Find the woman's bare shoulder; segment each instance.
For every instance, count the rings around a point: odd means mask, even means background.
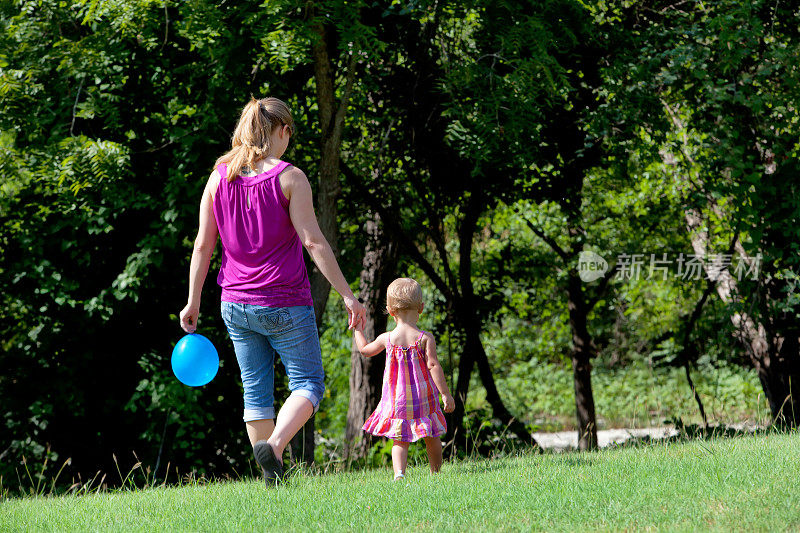
[[[221,178],[219,171],[215,168],[211,173],[209,177],[207,182],[206,189],[209,193],[212,199],[214,198],[220,182]]]
[[[285,179],[289,182],[303,181],[303,180],[307,181],[307,176],[302,170],[295,166],[290,165],[280,174],[281,182]]]
[[[285,170],[280,173],[279,178],[281,189],[285,197],[290,200],[296,187],[301,186],[310,187],[306,174],[300,169],[290,164]]]

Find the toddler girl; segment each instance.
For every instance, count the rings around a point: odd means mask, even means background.
[[[354,335],[356,344],[362,355],[369,357],[376,355],[386,349],[386,360],[381,399],[376,409],[364,424],[363,430],[374,435],[393,439],[392,458],[395,482],[404,478],[407,462],[409,444],[421,438],[425,441],[431,472],[438,472],[442,463],[442,448],[440,436],[446,432],[446,422],[439,404],[438,393],[442,394],[445,412],[453,412],[454,400],[446,384],[443,370],[437,359],[435,340],[431,334],[418,329],[417,322],[423,309],[422,292],[418,283],[410,278],[398,278],[390,284],[387,291],[387,310],[397,323],[395,329],[380,335],[372,342],[368,343],[361,329],[357,328]]]

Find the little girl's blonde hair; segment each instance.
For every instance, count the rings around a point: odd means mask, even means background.
[[[284,125],[289,126],[292,133],[294,133],[293,119],[286,103],[274,97],[261,99],[252,98],[243,109],[232,138],[232,148],[215,162],[215,168],[222,163],[228,164],[227,179],[230,183],[235,180],[244,166],[254,168],[257,161],[268,156],[270,149],[270,135],[275,128]]]
[[[391,312],[408,309],[421,310],[423,302],[422,290],[419,284],[412,278],[398,278],[391,283],[387,290],[387,309]]]

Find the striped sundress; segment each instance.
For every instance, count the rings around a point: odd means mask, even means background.
[[[446,422],[439,404],[439,392],[429,372],[424,351],[419,346],[425,332],[421,332],[416,342],[408,347],[392,344],[390,338],[387,342],[385,371],[383,376],[382,397],[376,409],[365,422],[362,429],[370,434],[394,439],[403,442],[413,442],[424,437],[435,437],[443,435],[446,431]]]

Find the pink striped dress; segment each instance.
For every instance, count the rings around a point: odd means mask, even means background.
[[[404,442],[413,442],[424,437],[435,437],[443,435],[446,431],[445,418],[439,404],[439,392],[428,369],[424,350],[419,346],[425,332],[421,332],[416,342],[408,347],[392,344],[389,337],[386,348],[386,362],[380,403],[361,428],[372,435],[390,438]]]

